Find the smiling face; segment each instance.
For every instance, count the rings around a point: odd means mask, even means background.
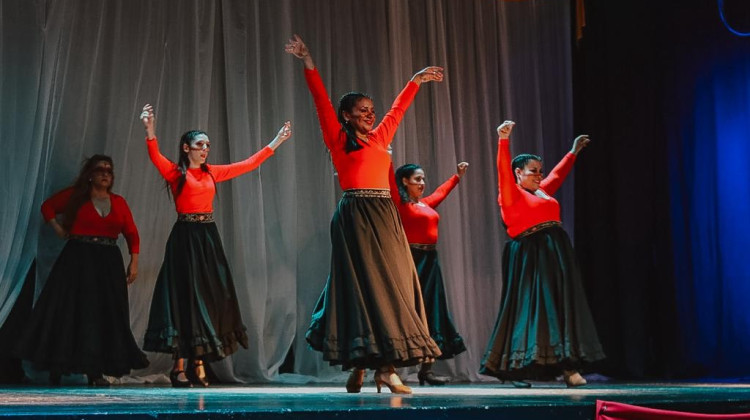
[[[372,100],[366,97],[363,97],[357,100],[351,110],[343,112],[344,118],[353,128],[358,137],[364,137],[372,130],[375,123],[375,109]]]
[[[91,183],[94,188],[101,189],[108,189],[112,186],[114,179],[113,169],[111,163],[107,161],[99,161],[94,167],[91,172]]]
[[[523,168],[516,168],[515,171],[517,182],[523,188],[533,192],[540,188],[540,184],[543,178],[542,162],[535,160],[529,160],[524,166]]]
[[[423,195],[425,187],[425,175],[423,169],[420,168],[415,170],[411,176],[407,178],[406,177],[402,178],[402,182],[404,185],[409,197],[412,201],[418,201]]]
[[[187,155],[188,159],[190,162],[190,168],[195,168],[199,167],[206,162],[210,149],[210,139],[204,134],[199,134],[190,142],[189,147],[187,144],[183,144],[183,150]]]

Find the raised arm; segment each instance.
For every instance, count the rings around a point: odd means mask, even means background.
[[[415,97],[420,85],[424,82],[437,81],[439,82],[443,80],[443,67],[431,66],[421,70],[414,75],[397,97],[392,105],[390,110],[385,114],[380,124],[373,130],[376,134],[376,138],[381,138],[386,145],[390,144],[401,121],[406,111]]]
[[[511,167],[510,148],[509,143],[510,141],[509,136],[515,124],[513,121],[505,120],[497,129],[499,138],[498,143],[497,169],[498,171],[498,204],[502,207],[509,207],[520,198],[520,192],[516,186],[515,177]]]
[[[225,165],[209,165],[211,174],[214,178],[215,182],[220,182],[228,180],[251,171],[258,167],[268,158],[273,155],[276,148],[292,136],[291,122],[287,121],[280,129],[276,136],[267,146],[243,161]]]
[[[146,139],[147,147],[150,159],[161,175],[168,181],[172,181],[178,175],[175,169],[176,165],[161,154],[159,148],[155,132],[155,125],[156,125],[154,109],[150,104],[145,104],[139,117],[144,125],[146,133]]]
[[[557,164],[545,179],[541,182],[540,187],[546,192],[551,195],[555,193],[560,187],[565,179],[572,169],[579,152],[589,144],[590,140],[588,135],[579,135],[574,141],[571,151],[564,156],[562,160]]]
[[[307,84],[312,95],[317,112],[325,144],[330,149],[333,147],[341,129],[336,113],[319,73],[315,67],[312,57],[309,50],[300,36],[295,34],[285,45],[285,51],[302,60],[304,64],[304,71]]]
[[[462,162],[457,165],[457,173],[447,180],[430,195],[420,200],[425,204],[433,208],[439,206],[442,202],[457,185],[460,181],[460,178],[465,174],[469,164],[466,162]]]

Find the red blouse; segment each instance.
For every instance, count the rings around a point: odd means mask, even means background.
[[[213,211],[213,201],[215,194],[215,183],[223,182],[253,170],[274,153],[273,149],[267,146],[245,160],[227,165],[213,165],[207,164],[210,173],[206,173],[200,168],[188,169],[185,182],[179,196],[176,195],[178,180],[180,173],[177,169],[177,165],[162,155],[159,150],[156,138],[146,140],[150,159],[165,180],[170,184],[175,200],[176,209],[178,213],[209,213]]]
[[[550,197],[542,198],[525,190],[515,182],[515,175],[511,168],[510,148],[508,139],[499,139],[497,161],[499,194],[497,199],[501,209],[502,220],[506,224],[508,236],[515,237],[533,226],[550,221],[561,221],[559,203],[551,196],[557,191],[572,168],[576,158],[573,153],[568,153],[542,181],[539,189]]]
[[[358,141],[363,148],[349,153],[345,151],[346,135],[337,118],[337,114],[330,100],[317,69],[305,69],[305,77],[316,107],[324,141],[331,153],[333,163],[337,171],[340,185],[343,190],[354,189],[389,189],[389,169],[391,162],[390,156],[387,151],[387,146],[391,143],[396,130],[406,110],[414,98],[419,88],[415,82],[409,82],[395,100],[391,108],[384,116],[379,125],[367,134],[368,142]]]
[[[86,201],[78,211],[69,233],[73,235],[90,236],[101,236],[116,239],[122,232],[127,242],[130,254],[139,254],[139,235],[130,210],[124,198],[115,194],[110,194],[111,209],[107,216],[103,217],[98,213],[91,200]],[[63,212],[74,190],[71,186],[55,194],[42,203],[41,209],[42,215],[47,222],[55,218],[55,215]]]
[[[434,210],[458,184],[460,179],[457,175],[453,175],[430,195],[426,197],[422,197],[418,203],[410,202],[403,203],[399,193],[395,178],[391,177],[392,181],[390,185],[391,189],[391,197],[399,211],[404,229],[409,243],[420,244],[436,244],[438,239],[438,225],[440,217],[438,213]]]

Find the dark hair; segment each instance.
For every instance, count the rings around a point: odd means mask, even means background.
[[[80,208],[90,199],[91,187],[91,179],[96,167],[99,162],[107,162],[114,168],[112,158],[107,155],[96,154],[84,160],[82,166],[78,175],[72,186],[73,192],[63,211],[62,221],[62,225],[66,231],[69,231],[73,224]],[[114,172],[112,175],[112,182],[107,191],[111,191],[112,186],[114,183]]]
[[[199,136],[204,136],[208,137],[205,132],[198,130],[190,130],[183,134],[180,139],[179,150],[179,155],[176,169],[180,174],[176,190],[174,194],[175,199],[180,195],[186,181],[186,177],[187,171],[190,165],[190,161],[188,157],[188,153],[184,151],[183,145],[190,147],[190,143]],[[200,167],[202,171],[208,173],[213,178],[206,163],[202,163]],[[170,191],[168,181],[167,183],[167,190]]]
[[[366,94],[358,92],[349,92],[340,98],[337,112],[338,120],[342,126],[342,130],[346,133],[347,139],[345,146],[346,153],[361,149],[363,146],[358,142],[356,134],[350,124],[345,119],[343,113],[347,112],[351,113],[358,101],[364,98],[372,100],[370,96]]]
[[[405,164],[396,169],[395,174],[396,183],[398,187],[399,195],[403,204],[410,201],[410,198],[407,190],[401,179],[405,178],[409,179],[418,169],[422,169],[422,167],[416,164]]]
[[[541,163],[542,159],[540,156],[531,154],[519,154],[512,160],[511,165],[512,172],[513,172],[515,178],[515,169],[523,169],[527,165],[529,161],[535,160]],[[517,184],[517,179],[516,182]]]

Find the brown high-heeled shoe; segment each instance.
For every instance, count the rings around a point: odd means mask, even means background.
[[[582,377],[578,371],[569,371],[565,370],[567,371],[563,371],[563,375],[564,381],[569,388],[583,386],[587,384],[586,379]]]
[[[351,372],[348,379],[346,383],[346,389],[348,393],[359,393],[363,385],[365,373],[365,370],[363,369],[354,368]]]
[[[188,378],[191,384],[195,385],[199,385],[203,387],[208,387],[209,383],[206,378],[207,378],[205,370],[203,361],[198,359],[192,361],[193,371],[187,375]]]
[[[374,380],[376,384],[377,392],[380,393],[383,385],[387,386],[392,393],[397,394],[412,394],[412,389],[406,385],[400,384],[394,384],[390,383],[391,375],[396,375],[394,367],[391,365],[384,369],[380,369],[376,371],[374,376]],[[384,381],[383,377],[384,376],[389,379]]]

